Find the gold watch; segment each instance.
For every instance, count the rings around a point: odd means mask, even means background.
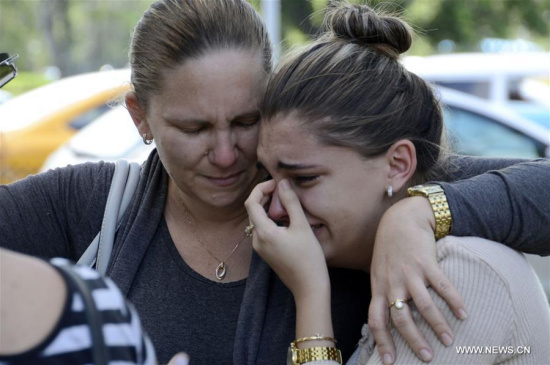
[[[450,234],[452,227],[452,217],[444,190],[440,185],[434,184],[427,184],[423,185],[419,185],[408,188],[408,196],[423,196],[428,198],[432,208],[435,218],[435,238],[438,240]]]
[[[342,364],[342,360],[341,353],[337,348],[331,347],[316,347],[300,349],[292,345],[290,349],[291,361],[291,365],[300,365],[309,362],[323,360],[330,360],[335,361],[339,364]]]

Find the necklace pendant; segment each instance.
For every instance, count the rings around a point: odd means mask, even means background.
[[[221,281],[222,280],[225,278],[226,274],[226,267],[225,262],[222,261],[217,267],[215,274],[216,278]]]

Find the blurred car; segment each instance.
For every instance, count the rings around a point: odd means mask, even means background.
[[[2,104],[11,98],[12,96],[9,92],[2,90],[0,90],[0,104]]]
[[[108,103],[130,88],[130,71],[126,69],[89,73],[65,78],[13,98],[0,105],[0,183],[5,184],[25,177],[30,174],[37,173],[47,157],[61,145],[72,137],[79,130],[109,109]],[[95,142],[101,142],[101,138]]]
[[[128,111],[122,106],[117,106],[102,115],[85,127],[71,139],[49,156],[42,167],[41,171],[46,171],[50,169],[87,162],[114,161],[121,158],[140,163],[146,160],[150,152],[155,148],[155,144],[145,145],[133,123]],[[100,146],[96,141],[101,141]]]
[[[477,97],[455,90],[440,87],[441,100],[444,107],[444,118],[453,150],[461,154],[489,157],[502,157],[529,158],[550,157],[550,127],[546,128],[536,123],[509,111],[506,107],[490,103]]]
[[[517,52],[515,53],[464,53],[437,55],[424,57],[411,56],[404,59],[405,67],[423,78],[440,86],[454,89],[480,97],[494,104],[504,106],[546,128],[550,128],[550,52]]]
[[[455,90],[440,87],[438,88],[444,108],[444,116],[452,146],[457,153],[490,157],[510,157],[527,158],[550,157],[550,130],[519,116],[509,113],[507,109],[490,103],[477,97]],[[127,110],[123,106],[118,106],[100,117],[83,129],[51,155],[42,167],[42,171],[58,167],[92,161],[115,161],[122,158],[138,162],[144,161],[154,145],[146,146],[136,129]],[[101,139],[101,144],[96,143]]]

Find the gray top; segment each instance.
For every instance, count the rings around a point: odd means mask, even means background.
[[[178,351],[188,351],[194,364],[229,363],[232,355],[234,364],[284,364],[287,346],[294,338],[295,307],[292,295],[259,256],[253,254],[248,280],[227,284],[206,281],[190,269],[177,253],[164,222],[163,213],[167,192],[167,175],[155,150],[143,166],[140,182],[118,232],[108,273],[127,297],[136,304],[144,325],[156,348],[159,362],[164,363]],[[7,186],[0,186],[0,229],[1,245],[28,254],[45,257],[66,257],[76,261],[98,232],[114,169],[111,163],[90,163],[55,170],[33,176]],[[455,220],[454,235],[476,235],[510,245],[526,252],[549,254],[550,220],[549,190],[541,188],[550,180],[550,160],[538,160],[524,163],[463,182],[452,184],[443,183]],[[350,356],[358,339],[362,325],[366,321],[370,290],[368,274],[351,270],[331,269],[333,312],[335,335],[345,358]],[[519,161],[511,160],[456,158],[456,172],[442,180],[466,178],[486,170],[505,167]]]

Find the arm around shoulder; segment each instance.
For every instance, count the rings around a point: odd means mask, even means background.
[[[452,234],[456,236],[476,236],[499,242],[522,252],[544,255],[550,255],[550,209],[550,189],[548,185],[550,178],[550,159],[542,159],[517,163],[503,168],[499,165],[510,160],[464,158],[460,160],[462,165],[454,178],[468,178],[452,182],[444,182],[438,183],[444,188],[453,218]],[[477,166],[476,171],[484,166],[488,169],[502,168],[498,170],[492,170],[477,176],[469,177],[470,165]]]

